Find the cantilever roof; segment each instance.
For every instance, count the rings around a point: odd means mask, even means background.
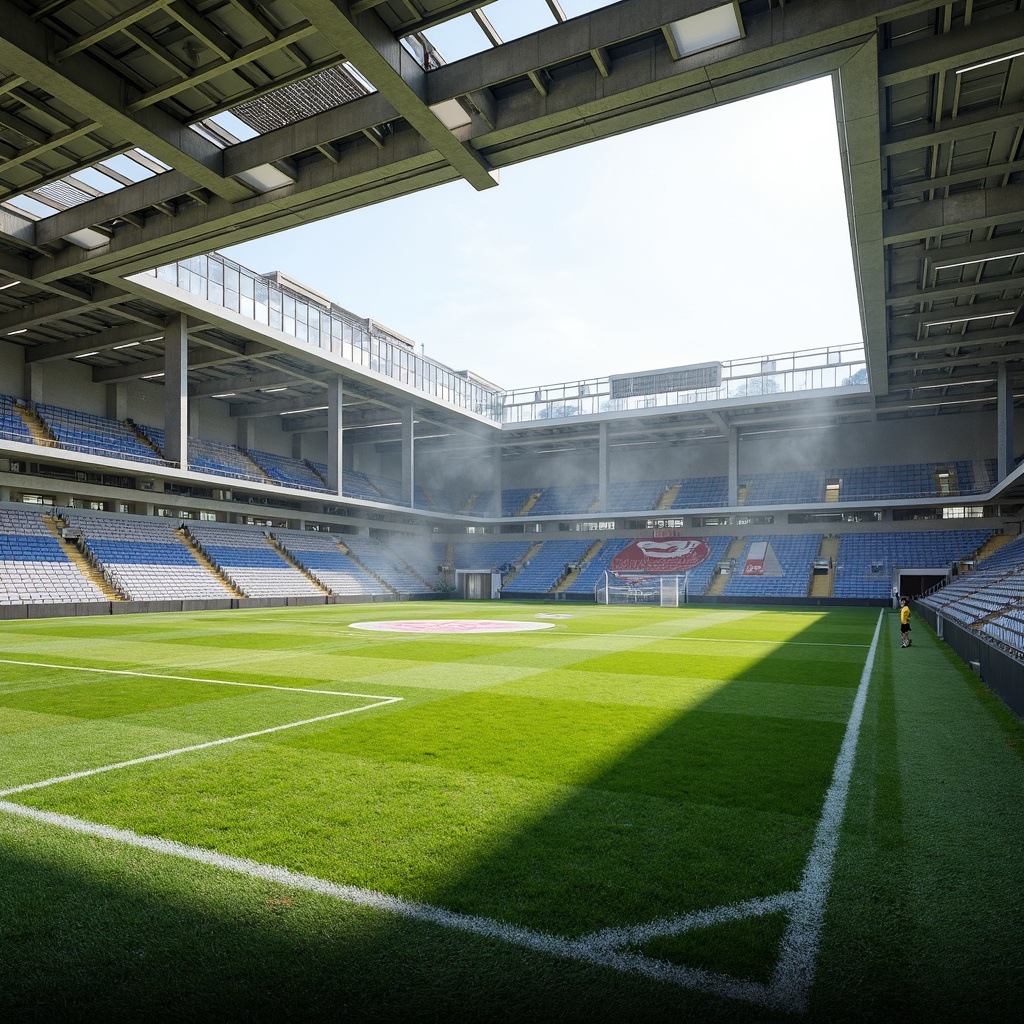
[[[501,43],[501,7],[471,0],[0,0],[5,26],[0,46],[0,334],[26,346],[54,345],[140,324],[157,332],[167,312],[147,307],[120,282],[129,273],[460,178],[480,189],[493,187],[503,166],[824,74],[833,75],[857,280],[876,417],[922,415],[995,406],[997,368],[1004,364],[1015,381],[1024,352],[1021,306],[1024,299],[1024,55],[1024,12],[999,0],[960,0],[952,4],[866,0],[747,0],[738,1],[742,38],[681,57],[673,24],[722,5],[722,0],[624,0],[561,19],[582,6],[544,1],[543,27]],[[443,63],[429,51],[430,30],[458,16],[474,18],[487,45],[464,59]],[[108,348],[93,375],[139,362],[133,351]],[[232,110],[254,135],[241,141],[216,120]],[[197,385],[211,371],[195,367]]]

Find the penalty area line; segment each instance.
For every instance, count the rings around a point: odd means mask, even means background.
[[[219,685],[278,690],[286,692],[333,696],[343,696],[390,702],[401,699],[351,692],[291,687],[272,684],[264,684],[199,677],[172,675],[130,670],[119,670],[0,658],[0,664],[6,664],[67,670],[68,671],[192,682]]]
[[[260,737],[365,711],[403,701],[401,697],[378,698],[374,703],[280,725],[161,752],[26,784],[0,791],[0,798],[39,789],[104,773],[177,756],[184,754]]]

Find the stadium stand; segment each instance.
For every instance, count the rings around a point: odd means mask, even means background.
[[[0,394],[0,437],[24,443],[33,443],[33,438],[30,430],[17,410],[16,403],[11,396]]]
[[[474,569],[507,572],[523,558],[533,545],[531,541],[506,541],[464,542],[456,542],[454,546],[455,568],[460,569]]]
[[[346,536],[342,539],[345,546],[356,560],[398,594],[421,594],[430,593],[434,590],[429,584],[400,559],[397,553],[374,538]]]
[[[567,594],[593,595],[596,586],[604,581],[604,575],[613,557],[632,542],[631,538],[613,538],[605,541],[600,548],[584,567],[577,577],[566,590]]]
[[[724,593],[729,596],[758,597],[807,597],[813,561],[820,547],[822,535],[818,534],[754,536],[748,538],[742,555],[737,561],[735,569],[726,585]],[[744,575],[744,569],[751,552],[751,546],[759,542],[767,542],[781,569],[782,575]]]
[[[542,490],[538,499],[526,514],[533,516],[560,514],[582,514],[591,510],[597,501],[598,489],[596,485],[590,484],[548,487]]]
[[[196,600],[229,598],[233,595],[230,589],[204,566],[198,563],[183,540],[175,531],[179,526],[179,521],[165,518],[106,516],[87,516],[65,509],[60,516],[67,525],[66,537],[80,536],[84,548],[114,587],[126,597],[136,600]]]
[[[608,507],[610,511],[644,511],[657,509],[660,502],[666,491],[678,481],[664,480],[645,480],[626,482],[612,482],[608,488]]]
[[[327,489],[323,478],[306,462],[267,452],[246,449],[245,453],[268,478],[285,486],[298,487],[310,490],[323,491]]]
[[[341,549],[338,538],[330,534],[310,531],[275,529],[272,534],[277,541],[299,565],[324,587],[339,596],[360,597],[384,596],[393,593],[360,566]]]
[[[568,566],[581,560],[592,543],[588,538],[581,540],[549,540],[544,542],[537,553],[532,556],[520,569],[512,580],[501,589],[503,593],[514,594],[547,593],[566,574]]]
[[[46,525],[40,511],[0,506],[0,605],[36,605],[106,601],[107,597],[96,585],[82,576]]]
[[[671,508],[677,510],[688,508],[719,507],[727,504],[728,496],[728,480],[725,476],[687,478],[682,480],[677,493],[671,504]]]
[[[68,449],[114,458],[153,463],[163,462],[161,456],[139,438],[126,423],[91,414],[37,402],[33,408],[61,446]]]
[[[187,532],[230,582],[246,597],[324,597],[324,592],[298,569],[291,565],[268,543],[266,535],[258,529],[232,529],[190,522],[186,526]]]
[[[841,533],[833,590],[834,596],[845,598],[888,598],[891,594],[894,570],[898,568],[946,568],[955,562],[968,557],[992,535],[990,530],[944,531],[889,531],[877,533]]]

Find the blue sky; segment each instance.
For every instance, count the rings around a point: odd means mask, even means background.
[[[478,193],[461,181],[224,250],[255,271],[284,270],[357,314],[377,320],[424,346],[426,354],[457,369],[470,368],[505,388],[838,344],[861,343],[830,80],[825,79],[703,112],[502,170],[500,187]]]

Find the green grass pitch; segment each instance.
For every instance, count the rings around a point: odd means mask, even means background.
[[[1024,729],[920,623],[911,650],[900,651],[897,617],[877,609],[625,608],[559,607],[569,618],[545,619],[537,604],[407,604],[9,622],[0,625],[0,1018],[16,1020],[410,1020],[563,1021],[986,1020],[1017,1015],[1022,984],[1021,897],[1024,892]],[[356,621],[459,617],[545,623],[552,628],[524,633],[412,634],[354,630]]]

